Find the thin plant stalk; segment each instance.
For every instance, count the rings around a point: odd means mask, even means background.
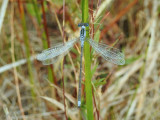
[[[18,4],[20,15],[21,22],[23,31],[23,35],[26,51],[27,63],[28,67],[29,75],[30,80],[31,90],[32,97],[35,97],[34,86],[33,73],[32,64],[31,66],[30,56],[31,58],[30,52],[29,39],[27,34],[27,30],[25,18],[23,5],[21,1],[22,0],[18,0]]]
[[[87,115],[88,120],[92,120],[94,119],[93,110],[92,94],[92,90],[91,77],[91,65],[90,50],[90,45],[86,42],[85,42],[84,46],[84,50],[85,66],[85,83],[86,99]],[[89,23],[89,15],[88,4],[88,0],[82,0],[82,22],[85,23]],[[86,27],[86,38],[90,37],[89,36],[89,27]]]
[[[91,18],[92,22],[91,27],[92,28],[91,31],[91,38],[94,39],[94,31],[95,33],[94,28],[94,21],[93,8],[93,0],[91,0]],[[92,90],[93,96],[93,101],[96,111],[97,116],[97,120],[99,120],[99,113],[96,103],[96,99],[95,101],[96,97],[95,99],[93,88]]]
[[[63,92],[64,102],[64,106],[65,116],[66,120],[68,120],[67,115],[66,109],[65,96],[65,90],[64,77],[64,60],[63,58],[62,65],[62,76],[63,88]],[[63,0],[63,42],[65,45],[65,33],[64,29],[65,23],[65,0]]]
[[[17,74],[17,70],[16,67],[13,67],[14,77],[15,78],[16,90],[18,102],[19,108],[21,112],[23,120],[26,120],[24,113],[24,111],[21,100],[21,96],[19,86],[19,82]],[[12,61],[14,64],[16,60],[15,59],[14,43],[14,6],[15,5],[11,4],[11,53]]]
[[[0,14],[0,33],[1,35],[1,31],[4,19],[5,15],[7,9],[8,3],[9,0],[3,0],[1,7]]]
[[[40,11],[38,8],[37,3],[38,5],[37,0],[31,0],[31,2],[32,2],[35,13],[38,23],[40,27],[40,29],[45,29],[46,31],[45,26],[44,27],[42,23],[41,22],[41,18],[39,10]],[[49,48],[47,47],[51,45],[50,44],[49,40],[47,40],[47,32],[42,32],[42,38],[43,48],[45,49]],[[49,81],[53,83],[56,79],[54,75],[53,68],[51,65],[49,68],[48,66],[48,77]]]
[[[43,19],[43,23],[44,27],[47,40],[48,49],[50,46],[51,48],[50,43],[49,35],[47,27],[46,16],[44,8],[44,1],[42,1],[44,0],[40,1],[42,7]],[[52,83],[53,81],[55,85],[57,85],[57,81],[55,75],[54,74],[53,65],[51,64],[48,70],[49,72],[49,79]]]
[[[40,29],[43,29],[43,24],[42,26],[40,13],[39,11],[40,11],[38,8],[37,3],[38,5],[37,0],[33,0],[30,2],[32,2],[35,13],[37,20],[38,23],[40,27]],[[46,35],[44,31],[42,34],[42,40],[43,46],[46,50],[48,48],[47,45],[48,47],[46,39]]]

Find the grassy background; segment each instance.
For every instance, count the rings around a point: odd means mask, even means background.
[[[160,4],[159,0],[99,0],[88,0],[89,12],[82,9],[82,0],[65,0],[65,8],[62,0],[48,0],[44,1],[30,0],[10,0],[6,5],[0,0],[0,88],[0,120],[8,119],[9,120],[21,119],[26,120],[44,120],[57,119],[55,120],[68,119],[74,120],[81,119],[88,119],[91,115],[96,120],[102,119],[103,120],[143,120],[160,119],[160,59],[160,24],[159,20],[160,10]],[[77,25],[83,21],[89,21],[89,37],[120,49],[125,55],[126,64],[123,66],[118,66],[108,62],[91,50],[91,71],[83,64],[82,105],[81,109],[77,109],[77,90],[79,77],[80,49],[80,45],[76,44],[66,56],[63,61],[59,60],[52,66],[45,66],[40,62],[35,59],[35,56],[43,50],[57,43],[69,40],[79,36],[79,29]],[[89,108],[86,103],[87,101],[87,94],[86,90],[85,77],[88,69],[90,72],[89,79],[91,76],[92,94],[91,95],[93,100],[91,112],[88,112]],[[89,19],[84,18],[83,14],[89,14]],[[86,54],[83,62],[84,63],[87,57]],[[63,11],[66,11],[63,17]],[[3,13],[5,16],[3,20]],[[8,8],[5,10],[5,6]]]

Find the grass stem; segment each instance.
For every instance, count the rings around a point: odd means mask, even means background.
[[[86,42],[85,42],[84,46],[84,50],[85,66],[85,84],[86,98],[87,114],[87,116],[88,120],[92,120],[94,119],[93,110],[92,94],[91,76],[91,66],[90,51],[90,45]],[[88,4],[88,0],[82,0],[82,22],[85,23],[89,23],[89,15]],[[90,37],[89,36],[89,27],[86,27],[86,38]]]
[[[30,55],[31,57],[30,52],[29,39],[27,34],[27,30],[25,18],[23,4],[22,5],[21,0],[18,0],[18,6],[20,14],[21,23],[22,25],[23,33],[24,41],[26,50],[25,53],[26,51],[27,62],[29,74],[30,79],[31,91],[32,97],[35,97],[34,86],[33,88],[34,84],[33,75],[33,71],[30,59]]]

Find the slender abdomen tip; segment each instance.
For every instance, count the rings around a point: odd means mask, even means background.
[[[82,106],[81,105],[81,101],[78,101],[78,107]]]

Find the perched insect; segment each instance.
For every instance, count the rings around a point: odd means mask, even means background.
[[[92,47],[98,53],[106,60],[112,63],[119,65],[124,65],[125,63],[124,54],[119,51],[118,49],[114,48],[102,43],[98,43],[91,39],[85,38],[86,36],[86,27],[90,25],[87,23],[81,23],[77,25],[80,27],[81,27],[80,36],[79,38],[72,39],[65,43],[61,43],[53,47],[46,50],[42,51],[43,52],[37,55],[37,60],[42,61],[43,64],[46,65],[52,64],[57,61],[57,60],[59,56],[62,57],[68,53],[68,52],[79,39],[81,43],[81,56],[80,67],[79,84],[78,101],[78,107],[82,106],[81,105],[81,88],[82,70],[82,60],[83,52],[84,42],[87,41]]]

